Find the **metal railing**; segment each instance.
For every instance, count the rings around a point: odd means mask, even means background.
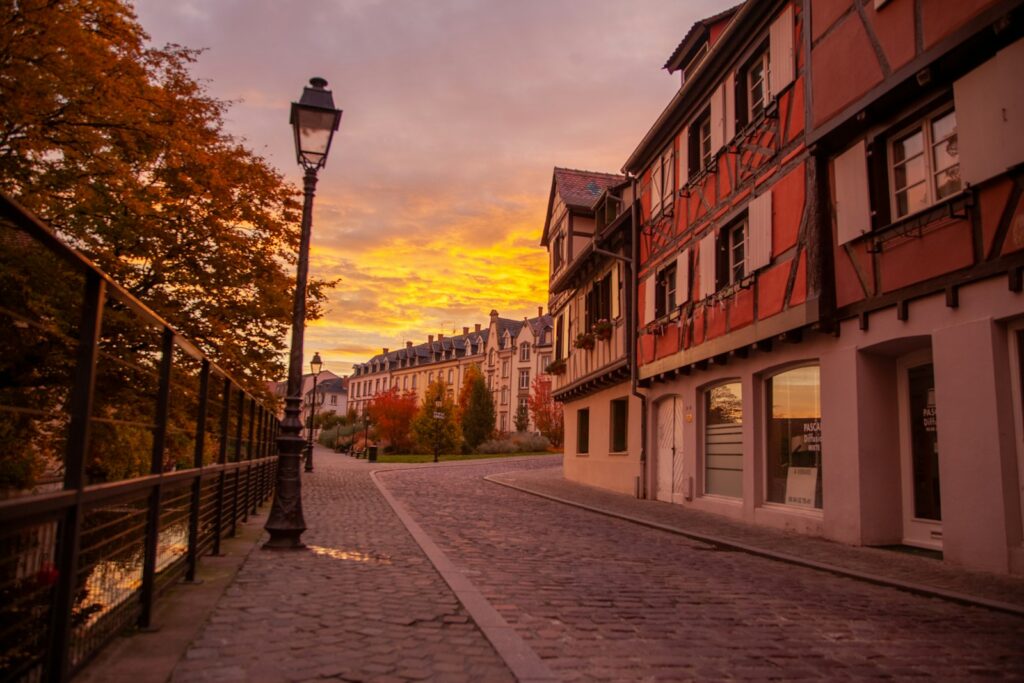
[[[275,441],[279,426],[276,416],[167,323],[15,201],[0,194],[0,680],[67,681],[111,638],[129,626],[150,627],[154,601],[166,587],[181,579],[193,582],[200,555],[220,552],[221,541],[272,495],[277,463]]]

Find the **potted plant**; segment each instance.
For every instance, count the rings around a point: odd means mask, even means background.
[[[574,347],[580,349],[592,350],[595,346],[595,336],[591,333],[579,333],[574,342]]]
[[[546,373],[554,375],[561,375],[565,373],[566,369],[566,363],[564,359],[559,359],[550,363],[545,369]]]
[[[614,327],[611,321],[607,319],[600,319],[593,324],[592,332],[596,339],[601,340],[607,340],[611,337]]]

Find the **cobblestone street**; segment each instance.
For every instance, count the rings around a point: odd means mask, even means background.
[[[738,552],[721,552],[709,545],[513,491],[482,480],[484,475],[532,465],[497,462],[469,467],[384,473],[380,478],[456,565],[460,566],[500,613],[563,680],[824,679],[933,677],[941,680],[1024,676],[1024,622],[1020,618],[907,593]]]

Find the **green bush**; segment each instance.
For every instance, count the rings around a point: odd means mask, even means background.
[[[503,438],[489,440],[484,442],[477,447],[476,452],[484,454],[506,454],[520,452],[524,453],[545,451],[550,448],[550,442],[544,436],[528,433],[516,433]]]

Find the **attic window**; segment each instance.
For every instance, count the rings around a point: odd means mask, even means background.
[[[690,79],[700,66],[709,51],[709,46],[708,42],[704,42],[686,65],[682,68],[682,83],[686,83]]]

